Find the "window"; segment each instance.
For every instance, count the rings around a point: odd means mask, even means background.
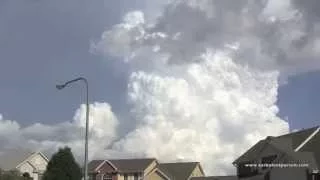
[[[104,180],[112,180],[112,175],[108,174],[104,174],[103,179]]]

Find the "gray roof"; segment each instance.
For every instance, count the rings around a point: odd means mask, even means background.
[[[104,162],[104,160],[93,160],[89,162],[88,165],[88,170],[89,172],[93,172],[100,164]]]
[[[318,133],[306,144],[298,151],[305,152],[313,152],[313,154],[315,158],[316,162],[319,168],[320,164],[320,132]]]
[[[121,159],[109,160],[118,170],[120,172],[143,172],[147,167],[151,165],[152,161],[153,162],[157,160],[153,158],[148,158],[144,159]]]
[[[190,179],[192,180],[238,180],[238,177],[236,176],[209,176],[207,177],[194,177]]]
[[[112,165],[116,167],[117,171],[121,173],[132,173],[143,172],[147,167],[151,165],[152,161],[153,162],[157,160],[153,158],[146,158],[144,159],[114,159],[108,160]],[[92,160],[88,165],[88,170],[92,172],[96,168],[102,163],[105,161],[103,160]]]
[[[179,162],[177,163],[161,163],[158,165],[158,169],[159,169],[169,177],[170,179],[175,180],[187,180],[190,176],[193,171],[199,163],[200,162]]]
[[[232,163],[237,164],[240,162],[243,162],[256,159],[264,148],[268,146],[272,146],[282,152],[289,156],[292,160],[308,162],[311,166],[316,168],[320,166],[319,161],[320,163],[320,133],[317,134],[297,152],[294,152],[295,147],[296,148],[310,136],[319,126],[311,128],[302,130],[297,132],[291,133],[276,137],[270,137],[270,136],[265,139],[261,140],[252,147]]]
[[[304,164],[308,164],[308,168],[313,169],[319,169],[319,164],[317,162],[313,152],[296,152],[291,156],[293,157],[293,161],[292,163]]]

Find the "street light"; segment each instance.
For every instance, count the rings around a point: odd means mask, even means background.
[[[89,102],[88,83],[87,79],[83,78],[84,77],[81,77],[74,79],[66,82],[66,83],[58,85],[56,85],[56,87],[59,91],[60,90],[64,88],[70,84],[75,82],[78,81],[83,81],[85,83],[86,87],[86,119],[85,136],[85,158],[84,163],[85,167],[84,172],[85,170],[84,179],[85,180],[87,180],[88,176],[88,137],[89,119]]]

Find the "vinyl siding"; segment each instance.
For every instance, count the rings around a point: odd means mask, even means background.
[[[46,170],[47,164],[48,162],[39,154],[38,154],[31,159],[29,161],[36,169],[36,171],[44,172]]]
[[[204,175],[201,171],[199,165],[197,165],[195,169],[193,171],[191,175],[191,177],[197,177],[204,176]]]
[[[119,174],[118,173],[118,178],[116,179],[120,180],[124,180],[124,176]]]
[[[155,162],[154,160],[144,171],[144,175],[146,175],[156,168],[157,164],[156,160]]]
[[[144,179],[146,180],[167,180],[165,178],[160,175],[157,171],[155,171],[153,172]]]
[[[18,169],[21,173],[25,173],[25,172],[29,173],[29,174],[34,180],[38,180],[38,178],[37,174],[33,173],[34,169],[27,161],[26,163],[22,164]]]

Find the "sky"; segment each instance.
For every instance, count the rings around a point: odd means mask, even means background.
[[[80,76],[86,77],[89,81],[91,130],[91,158],[152,156],[164,161],[196,160],[202,163],[207,174],[232,173],[232,160],[260,139],[270,135],[279,135],[295,129],[309,128],[318,125],[320,99],[318,93],[320,88],[319,53],[319,22],[320,14],[313,8],[320,4],[315,0],[285,0],[280,2],[275,0],[255,1],[243,0],[239,1],[223,0],[150,1],[138,0],[96,0],[92,1],[78,0],[2,0],[0,4],[0,141],[0,154],[15,148],[39,149],[45,151],[66,145],[71,146],[80,162],[83,153],[84,103],[84,86],[79,82],[60,91],[55,89],[55,85]],[[215,161],[209,161],[207,157],[212,157]]]

